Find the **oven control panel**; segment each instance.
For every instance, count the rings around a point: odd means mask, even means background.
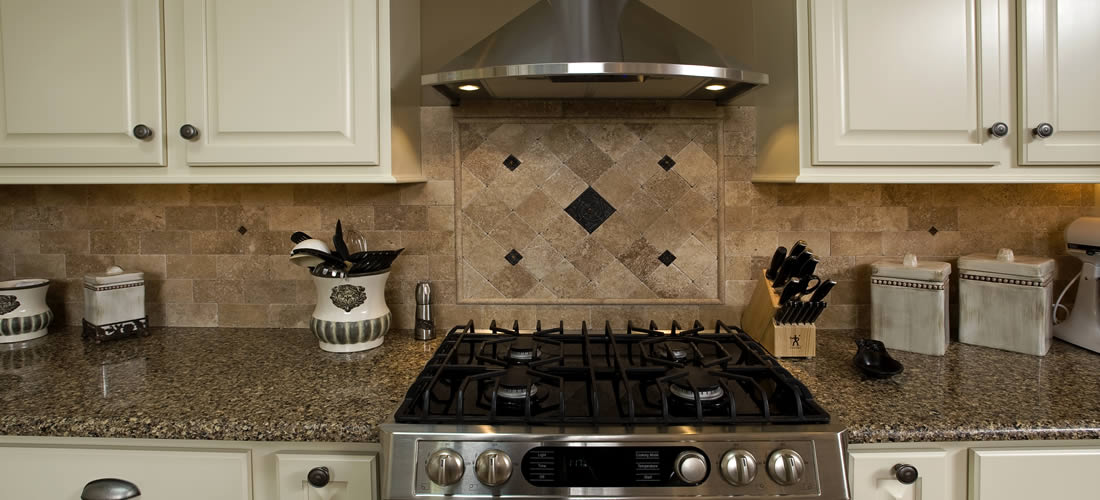
[[[709,461],[705,453],[698,448],[681,446],[641,447],[633,446],[603,447],[541,446],[527,451],[523,457],[521,468],[524,479],[532,485],[551,487],[571,487],[692,486],[702,483],[710,473]]]
[[[593,443],[453,440],[444,441],[418,440],[413,493],[418,497],[447,496],[485,497],[529,496],[552,497],[665,497],[687,495],[699,497],[738,495],[747,498],[820,498],[821,492],[817,452],[814,440],[768,441],[665,442],[597,442]]]

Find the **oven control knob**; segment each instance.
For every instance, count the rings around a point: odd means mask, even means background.
[[[450,449],[442,449],[434,452],[427,458],[426,471],[429,478],[434,483],[441,486],[448,486],[457,483],[461,478],[465,470],[465,464],[460,454],[454,450]]]
[[[749,484],[755,479],[757,472],[757,463],[755,457],[749,452],[745,450],[731,450],[724,455],[721,462],[721,473],[726,481],[735,486],[744,486]]]
[[[476,460],[475,465],[475,470],[478,480],[485,485],[491,487],[503,485],[510,479],[513,466],[512,461],[506,452],[500,450],[492,449],[481,453]]]
[[[805,465],[804,461],[800,455],[793,450],[787,449],[782,449],[772,453],[769,457],[767,465],[768,473],[775,482],[782,486],[789,486],[798,483],[803,477]]]
[[[694,451],[684,451],[677,456],[674,462],[675,466],[674,470],[678,478],[685,483],[692,484],[696,484],[702,481],[706,477],[707,473],[708,464],[705,456],[698,452]]]

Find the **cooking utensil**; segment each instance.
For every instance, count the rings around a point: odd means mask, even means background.
[[[854,366],[864,374],[874,378],[888,378],[902,373],[904,369],[902,364],[889,355],[884,344],[880,341],[868,339],[858,339],[856,342],[858,349],[853,361]]]
[[[793,300],[805,290],[799,278],[791,278],[786,284],[782,290],[779,299],[779,304],[785,304]]]
[[[322,262],[337,266],[344,266],[343,261],[337,256],[310,248],[293,249],[290,257],[291,261],[298,265],[306,267],[312,267]]]
[[[302,242],[307,240],[312,239],[309,235],[303,232],[298,231],[292,234],[290,239],[293,243],[298,244]]]
[[[813,293],[810,299],[811,302],[822,302],[837,283],[835,280],[827,280],[822,282]]]
[[[307,249],[328,254],[332,254],[332,252],[324,242],[318,239],[307,239],[298,243],[293,247],[291,252],[292,254],[299,250]]]
[[[803,281],[805,290],[804,293],[809,293],[815,291],[820,285],[822,281],[820,277],[814,274],[813,274],[820,262],[817,258],[811,258],[802,266],[796,275]],[[812,285],[809,282],[814,281]]]
[[[350,275],[358,275],[380,271],[389,268],[394,260],[399,256],[404,249],[395,250],[358,252],[355,254],[351,255],[349,260],[353,263],[351,267],[348,271]]]
[[[808,243],[804,240],[798,240],[791,248],[788,256],[792,256],[796,257],[808,249]]]
[[[810,323],[815,323],[818,318],[827,307],[828,304],[825,302],[811,302],[814,306],[813,311],[808,321]]]
[[[780,246],[775,250],[765,275],[768,280],[775,280],[778,270],[785,260],[787,251],[786,247]]]
[[[772,284],[773,288],[779,288],[783,287],[798,268],[797,266],[798,256],[788,255],[777,272]]]

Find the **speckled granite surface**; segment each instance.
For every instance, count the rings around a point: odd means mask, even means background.
[[[321,351],[309,330],[178,328],[157,328],[152,336],[97,345],[82,342],[76,328],[52,332],[27,350],[13,352],[0,344],[0,434],[21,435],[239,440],[378,442],[378,424],[392,415],[409,384],[438,345],[439,339],[427,342],[414,341],[408,332],[390,332],[383,346],[363,353],[334,354]]]
[[[853,340],[868,333],[855,331],[822,331],[818,333],[817,359],[782,362],[804,383],[835,420],[849,425],[851,443],[917,441],[950,441],[1040,439],[1100,439],[1100,355],[1057,340],[1047,357],[1038,357],[953,342],[943,358],[891,350],[891,355],[905,366],[905,372],[889,380],[866,379],[850,364],[857,349]]]
[[[408,386],[440,341],[418,342],[405,332],[390,332],[383,347],[364,353],[342,355],[321,352],[308,330],[169,328],[156,330],[152,337],[96,345],[82,342],[76,329],[57,331],[17,351],[0,344],[0,434],[21,435],[238,440],[377,442],[379,424],[392,414]],[[1100,438],[1100,355],[1057,341],[1049,356],[1043,358],[954,343],[944,358],[894,352],[907,369],[893,380],[866,380],[851,367],[856,331],[821,331],[817,359],[783,361],[802,380],[837,421],[850,426],[850,442]]]

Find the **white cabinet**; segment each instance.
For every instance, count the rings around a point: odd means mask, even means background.
[[[852,451],[849,455],[849,479],[853,500],[951,500],[957,498],[954,494],[955,472],[950,466],[948,454],[944,449],[886,449]],[[911,484],[904,484],[898,480],[895,474],[894,467],[899,464],[910,465],[918,470],[918,478]]]
[[[992,165],[999,162],[1005,141],[990,136],[988,131],[995,122],[1011,122],[1004,93],[1008,82],[1008,25],[998,20],[1007,19],[1010,3],[998,0],[923,0],[919,2],[871,0],[814,0],[810,6],[812,76],[813,164],[979,164]]]
[[[27,500],[78,500],[85,485],[93,480],[107,478],[124,479],[137,487],[144,498],[163,500],[248,500],[252,499],[251,482],[251,466],[248,450],[200,450],[78,447],[22,446],[0,446],[0,482],[4,498]]]
[[[1100,96],[1094,91],[1100,72],[1093,60],[1100,51],[1100,35],[1093,27],[1100,23],[1100,3],[1090,0],[753,0],[752,5],[757,69],[769,74],[771,83],[746,97],[757,109],[755,182],[892,183],[1100,182]],[[1053,124],[1054,136],[1038,140],[1030,131],[1042,122]]]
[[[378,496],[377,459],[376,455],[349,454],[277,453],[275,458],[278,489],[278,500],[377,500]],[[323,486],[317,487],[310,484],[307,479],[311,471],[322,467],[329,479]]]
[[[93,2],[74,0],[0,0],[0,165],[164,165],[164,137],[162,58],[161,3],[155,0],[123,0],[111,2]],[[153,135],[144,140],[134,137],[134,127],[144,124]]]
[[[1095,476],[1100,467],[1100,448],[1016,447],[1010,448],[974,448],[970,450],[970,500],[1031,500],[1041,498],[1065,500],[1092,500],[1100,496]]]
[[[183,121],[197,128],[199,136],[185,143],[188,165],[281,164],[315,165],[330,164],[379,165],[379,73],[378,0],[311,0],[306,9],[299,0],[204,0],[184,3],[184,72],[186,92],[186,113]]]
[[[1021,97],[1019,141],[1022,152],[1021,162],[1031,164],[1100,164],[1100,93],[1096,90],[1100,77],[1100,66],[1097,62],[1100,45],[1100,3],[1095,0],[1021,0],[1022,18],[1020,25],[1020,91]],[[1044,138],[1035,135],[1035,128],[1044,123],[1051,124],[1053,135]]]
[[[419,163],[419,2],[381,0],[118,0],[109,3],[80,0],[0,0],[0,184],[75,183],[180,183],[417,182],[425,180]],[[141,141],[132,136],[136,124],[146,124],[154,135]]]

